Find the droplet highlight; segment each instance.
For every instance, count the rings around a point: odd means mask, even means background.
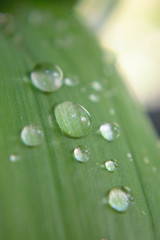
[[[88,161],[89,159],[90,154],[89,149],[87,146],[79,146],[75,148],[73,152],[74,158],[79,162],[83,163]]]
[[[105,140],[109,141],[113,141],[117,138],[119,137],[120,133],[120,129],[118,124],[113,122],[114,123],[105,123],[100,126],[99,131],[101,135]]]
[[[36,65],[34,69],[32,71],[30,75],[31,81],[34,86],[38,89],[44,92],[53,92],[57,90],[62,86],[63,82],[63,73],[61,69],[61,68],[56,65],[49,63],[41,63],[37,65]]]
[[[104,164],[105,165],[102,165],[103,168],[109,172],[111,172],[112,173],[116,171],[118,167],[118,163],[117,160],[113,159],[109,159],[111,160],[107,160]]]
[[[134,203],[134,199],[132,195],[124,190],[124,188],[122,191],[122,188],[114,188],[110,190],[108,194],[108,203],[110,207],[118,212],[125,212],[128,208],[130,205]]]
[[[44,136],[44,135],[41,129],[38,125],[34,124],[33,124],[26,126],[22,129],[21,134],[21,138],[23,142],[26,146],[28,146],[32,147],[40,145],[42,143]]]
[[[69,101],[68,101],[60,103],[56,106],[54,111],[56,120],[62,132],[67,136],[73,138],[80,138],[85,136],[88,135],[89,132],[91,128],[91,118],[89,112],[82,106]]]

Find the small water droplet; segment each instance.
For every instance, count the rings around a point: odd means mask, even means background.
[[[65,85],[69,87],[73,87],[78,85],[79,81],[78,82],[78,77],[74,76],[75,77],[67,77],[63,79],[65,80],[63,80]]]
[[[160,138],[157,142],[157,148],[160,148]]]
[[[149,164],[149,159],[146,155],[144,158],[144,162],[145,164]]]
[[[33,147],[36,146],[40,145],[42,142],[44,135],[41,129],[38,125],[34,124],[32,124],[27,126],[26,126],[22,129],[21,134],[21,138],[23,142],[25,145]]]
[[[37,88],[42,91],[45,92],[53,92],[57,90],[62,86],[63,82],[63,73],[61,69],[56,65],[49,63],[41,63],[35,66],[30,75],[32,84]]]
[[[127,156],[130,162],[132,162],[133,161],[133,157],[131,153],[127,153]]]
[[[86,92],[87,89],[83,87],[83,88],[80,89],[82,93]]]
[[[32,25],[39,25],[45,22],[50,21],[52,17],[52,13],[48,11],[43,11],[45,10],[41,11],[37,10],[33,10],[29,13],[28,18],[28,22]]]
[[[99,97],[98,96],[94,94],[90,94],[89,97],[89,99],[93,102],[99,102]]]
[[[115,115],[115,110],[112,108],[110,109],[109,110],[110,115]]]
[[[11,162],[15,162],[19,161],[20,158],[19,157],[17,154],[11,154],[9,158]]]
[[[108,171],[112,173],[115,172],[118,166],[118,164],[117,160],[113,159],[109,159],[111,160],[107,160],[104,164],[105,165],[102,165],[103,168]]]
[[[156,172],[157,170],[156,166],[155,168],[154,166],[152,169],[153,172]]]
[[[74,154],[74,158],[78,161],[83,163],[88,161],[89,159],[89,154],[90,156],[89,150],[87,146],[79,146],[75,148],[73,154]]]
[[[143,213],[141,214],[146,215],[146,212],[144,211],[141,212]]]
[[[134,199],[133,196],[120,188],[114,188],[110,190],[108,194],[108,203],[110,207],[119,212],[125,212],[128,208],[130,205],[134,203]]]
[[[99,131],[103,138],[108,141],[112,141],[116,139],[118,136],[119,138],[120,132],[119,125],[117,123],[111,122],[113,123],[105,123],[100,126]]]
[[[91,87],[96,91],[101,91],[103,88],[100,82],[96,81],[94,81],[91,83]]]
[[[60,103],[56,106],[55,111],[54,110],[56,120],[62,132],[66,135],[73,138],[80,138],[85,136],[88,135],[89,132],[91,127],[91,120],[89,112],[82,106],[69,101],[68,101]]]

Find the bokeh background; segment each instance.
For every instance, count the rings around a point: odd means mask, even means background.
[[[160,136],[160,0],[82,0],[76,5],[76,9],[83,17],[99,38],[104,49],[110,49],[115,53],[119,66],[125,77],[125,81],[132,90],[138,99],[145,107],[157,130]]]

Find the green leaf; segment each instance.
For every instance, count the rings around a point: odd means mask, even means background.
[[[115,63],[107,53],[107,63],[104,59],[104,54],[94,36],[76,18],[71,10],[67,6],[49,5],[45,7],[22,7],[16,10],[13,15],[0,15],[0,96],[1,110],[0,125],[1,129],[0,142],[1,149],[0,168],[0,221],[1,225],[0,232],[0,238],[6,240],[49,240],[53,239],[64,240],[99,240],[103,238],[110,240],[126,239],[131,240],[159,240],[160,234],[160,212],[159,208],[160,196],[158,185],[160,178],[159,170],[160,166],[159,159],[160,153],[157,143],[157,138],[149,121],[139,106],[132,98],[122,83],[122,79],[116,68]],[[81,105],[89,111],[92,121],[92,128],[88,136],[78,139],[69,138],[62,133],[56,122],[53,112],[54,105],[66,101],[70,101]],[[80,84],[72,87],[65,85],[53,93],[47,94],[40,91],[31,84],[29,73],[40,62],[46,62],[57,64],[63,71],[64,77],[77,76]],[[111,189],[127,185],[131,189],[136,203],[124,213],[118,213],[103,203]],[[44,141],[39,147],[29,148],[24,145],[20,137],[21,129],[31,124],[36,124],[42,127],[44,134]],[[120,136],[112,142],[108,142],[97,133],[100,125],[107,122],[116,122],[120,127]],[[90,150],[90,160],[83,164],[78,163],[73,157],[73,149],[82,145],[87,146]],[[101,166],[108,159],[116,159],[118,163],[118,169],[113,173],[106,172]],[[102,86],[100,92],[93,88],[93,81],[98,81]],[[99,101],[95,102],[91,101],[91,94],[96,96]]]

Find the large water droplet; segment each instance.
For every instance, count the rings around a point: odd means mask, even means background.
[[[89,150],[87,146],[79,146],[75,148],[73,154],[74,154],[74,158],[78,161],[83,163],[89,160],[89,154],[90,156]]]
[[[116,139],[120,134],[119,124],[118,126],[118,124],[113,122],[114,123],[105,123],[101,125],[99,129],[100,133],[102,136],[102,137],[108,141],[112,141]]]
[[[15,162],[19,161],[20,158],[19,157],[17,154],[11,154],[9,158],[11,162]]]
[[[133,204],[134,200],[133,196],[124,190],[123,190],[120,188],[114,188],[110,190],[108,194],[108,203],[110,206],[110,207],[119,212],[125,212],[131,204],[132,202]]]
[[[111,160],[107,160],[102,167],[106,170],[110,172],[115,172],[118,166],[117,160],[113,159],[109,159]]]
[[[34,86],[40,90],[44,92],[53,92],[60,88],[62,86],[63,80],[63,73],[61,69],[56,65],[49,63],[41,63],[35,66],[35,67],[32,71],[30,77],[31,75],[31,81]]]
[[[33,147],[36,146],[40,145],[42,142],[44,135],[41,129],[38,125],[32,124],[27,126],[26,126],[22,129],[21,134],[21,138],[23,142],[25,145]]]
[[[89,133],[91,126],[91,120],[89,112],[83,107],[82,106],[78,104],[74,104],[73,102],[67,101],[65,102],[63,102],[57,105],[54,112],[55,112],[55,117],[58,124],[62,132],[66,135],[73,138],[80,138],[85,136]]]

